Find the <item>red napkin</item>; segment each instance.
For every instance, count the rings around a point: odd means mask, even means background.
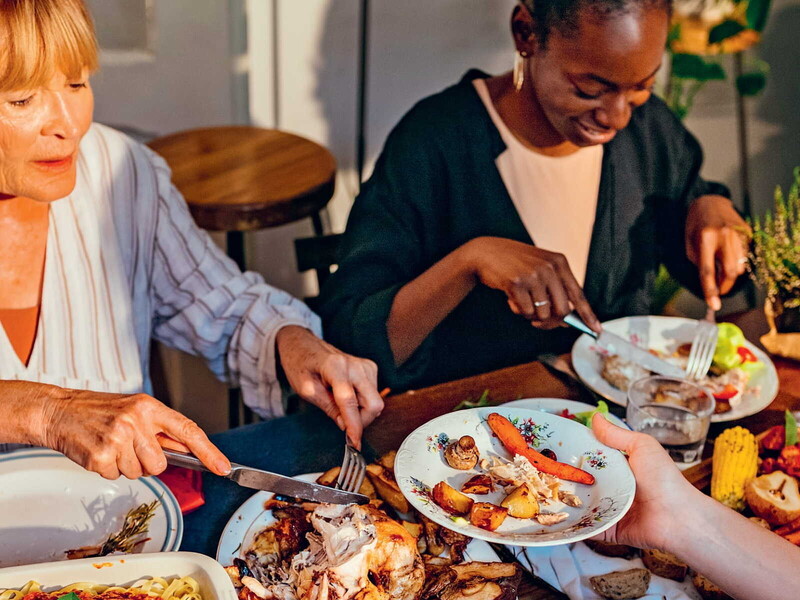
[[[202,491],[202,472],[169,465],[165,471],[158,476],[162,481],[172,492],[176,498],[183,514],[186,514],[202,506],[205,502],[204,495]]]

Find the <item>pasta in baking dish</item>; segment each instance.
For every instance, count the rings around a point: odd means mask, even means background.
[[[64,600],[145,600],[158,598],[162,600],[203,600],[198,583],[193,577],[175,577],[169,580],[158,577],[139,580],[128,587],[102,585],[91,582],[79,582],[68,585],[60,589],[48,592],[42,590],[40,584],[35,581],[30,581],[21,588],[0,590],[0,600],[58,600],[65,596]]]

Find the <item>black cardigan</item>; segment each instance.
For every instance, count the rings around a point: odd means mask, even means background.
[[[345,351],[374,360],[378,364],[381,383],[397,390],[428,385],[533,360],[543,352],[567,352],[576,334],[568,329],[540,331],[509,310],[504,293],[481,286],[476,287],[401,367],[395,367],[385,326],[397,290],[467,241],[480,236],[495,236],[532,244],[494,163],[506,147],[471,82],[485,74],[470,70],[458,84],[419,102],[391,132],[371,178],[366,182],[350,213],[339,267],[322,290],[320,310],[327,339]],[[700,146],[661,100],[654,97],[633,112],[631,123],[604,147],[599,195],[584,289],[585,294],[600,320],[650,312],[654,282],[660,263],[666,264],[671,274],[693,291],[699,288],[696,267],[687,260],[684,248],[684,226],[688,205],[702,194],[728,194],[726,187],[704,181],[699,175],[703,155]]]

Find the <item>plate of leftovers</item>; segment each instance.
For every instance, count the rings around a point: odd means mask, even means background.
[[[713,362],[708,374],[700,383],[712,393],[716,401],[716,412],[710,419],[714,422],[735,420],[757,413],[771,403],[778,391],[778,378],[774,365],[767,355],[747,340],[739,328],[729,323],[718,323],[719,335]],[[676,317],[652,316],[635,316],[622,318],[604,323],[603,327],[671,363],[685,367],[698,321]],[[610,354],[587,335],[581,335],[572,347],[572,364],[577,374],[588,387],[608,400],[625,407],[627,389],[631,382],[652,374],[635,364]]]
[[[591,420],[595,412],[603,413],[609,421],[618,426],[626,429],[630,429],[623,420],[609,412],[608,405],[601,399],[596,407],[579,401],[556,398],[527,398],[504,403],[503,406],[544,411],[573,420],[590,427]]]
[[[0,455],[0,567],[72,559],[104,556],[117,553],[175,551],[179,548],[183,529],[182,516],[177,501],[167,487],[157,478],[147,476],[137,480],[119,479],[112,482],[84,469],[60,453],[48,449],[30,448]]]
[[[570,419],[536,410],[499,406],[458,411],[434,419],[412,432],[402,444],[395,461],[396,478],[401,490],[412,506],[427,518],[464,535],[489,541],[521,546],[546,546],[570,543],[596,535],[617,522],[629,509],[635,494],[635,480],[623,454],[599,442],[590,429]]]
[[[235,591],[224,569],[210,557],[188,552],[171,552],[107,557],[101,561],[91,558],[13,567],[0,570],[0,600],[21,600],[27,596],[31,600],[135,600],[150,598],[166,600],[236,600]]]
[[[327,599],[368,595],[376,600],[432,600],[436,598],[467,600],[479,591],[485,600],[515,600],[521,575],[519,565],[501,562],[489,545],[444,528],[413,511],[399,490],[393,475],[395,452],[391,452],[369,466],[368,475],[360,491],[373,500],[365,506],[317,504],[279,497],[267,492],[257,492],[236,511],[223,531],[217,553],[217,560],[225,566],[241,600],[256,600],[267,597],[289,600]],[[300,475],[298,479],[332,485],[338,475],[337,467],[324,473]]]

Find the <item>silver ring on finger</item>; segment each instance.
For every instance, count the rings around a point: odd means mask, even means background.
[[[537,301],[533,303],[534,307],[538,308],[546,306],[550,304],[550,300],[543,300],[541,301]]]

